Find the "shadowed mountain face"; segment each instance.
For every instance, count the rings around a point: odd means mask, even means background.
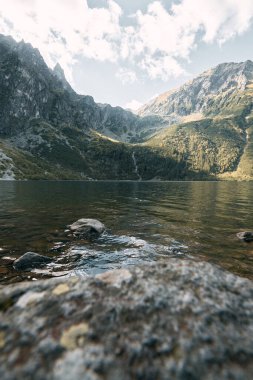
[[[203,74],[179,89],[163,95],[142,108],[138,116],[119,107],[97,104],[91,96],[83,96],[76,94],[65,78],[63,70],[58,64],[53,71],[48,68],[38,50],[23,42],[17,43],[10,37],[0,36],[0,176],[4,179],[18,178],[69,179],[175,179],[200,179],[215,176],[252,178],[251,119],[253,81],[253,63],[249,61],[239,64],[224,64]]]
[[[0,104],[1,109],[0,113],[1,131],[2,135],[10,136],[14,135],[22,129],[26,128],[32,118],[41,119],[58,127],[63,124],[68,125],[72,125],[87,132],[90,129],[102,131],[107,131],[108,134],[116,132],[115,136],[117,136],[117,131],[114,125],[117,123],[121,132],[127,128],[134,130],[138,122],[138,118],[131,113],[119,108],[113,108],[108,105],[102,106],[97,105],[91,96],[81,96],[76,94],[68,83],[65,78],[64,73],[58,63],[52,72],[46,65],[37,49],[33,49],[31,45],[22,42],[18,44],[10,38],[1,36],[0,41],[0,63],[1,67],[0,86],[1,95]]]

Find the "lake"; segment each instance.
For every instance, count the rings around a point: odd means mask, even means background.
[[[25,280],[29,280],[73,273],[80,275],[95,274],[106,270],[164,258],[177,257],[179,261],[185,257],[193,257],[215,263],[233,272],[253,279],[253,244],[240,241],[236,236],[236,232],[253,229],[253,183],[247,182],[85,182],[1,181],[0,186],[0,274],[2,284]],[[67,241],[64,234],[67,225],[82,217],[99,219],[107,226],[107,232],[96,241]],[[12,261],[27,251],[31,251],[52,256],[55,262],[44,269],[31,272],[17,272],[12,267]]]

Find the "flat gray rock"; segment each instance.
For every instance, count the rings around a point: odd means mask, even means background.
[[[37,254],[37,253],[32,252],[28,252],[26,253],[16,260],[13,262],[14,269],[21,270],[29,270],[35,268],[39,268],[44,266],[52,261],[49,257]]]
[[[129,380],[133,379],[152,380],[201,380],[248,380],[253,379],[253,282],[231,274],[207,263],[181,259],[169,259],[163,262],[149,264],[138,268],[124,269],[85,279],[75,277],[49,280],[0,287],[0,380]]]
[[[92,238],[100,236],[105,230],[105,228],[104,224],[99,221],[95,219],[85,219],[83,218],[68,226],[68,227],[71,233],[74,237],[85,238]]]

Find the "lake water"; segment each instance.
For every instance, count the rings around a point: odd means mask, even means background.
[[[245,182],[124,182],[0,182],[0,275],[1,283],[7,283],[73,273],[80,275],[93,274],[106,270],[164,258],[176,257],[180,260],[185,257],[193,257],[215,263],[233,272],[253,279],[253,244],[241,242],[236,236],[236,232],[253,229],[253,183]],[[107,231],[102,237],[93,242],[81,241],[66,241],[63,233],[67,225],[82,217],[98,219],[106,225]],[[12,267],[12,261],[27,251],[31,251],[51,256],[55,262],[44,269],[31,272],[17,272]]]

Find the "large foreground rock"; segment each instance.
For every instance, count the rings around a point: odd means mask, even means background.
[[[223,271],[207,263],[185,260],[171,259],[165,262],[154,263],[138,268],[120,270],[99,275],[95,278],[81,279],[76,277],[23,284],[1,288],[0,339],[0,379],[5,380],[23,379],[50,380],[120,380],[141,379],[145,380],[194,379],[216,380],[227,379],[253,379],[253,282]]]

